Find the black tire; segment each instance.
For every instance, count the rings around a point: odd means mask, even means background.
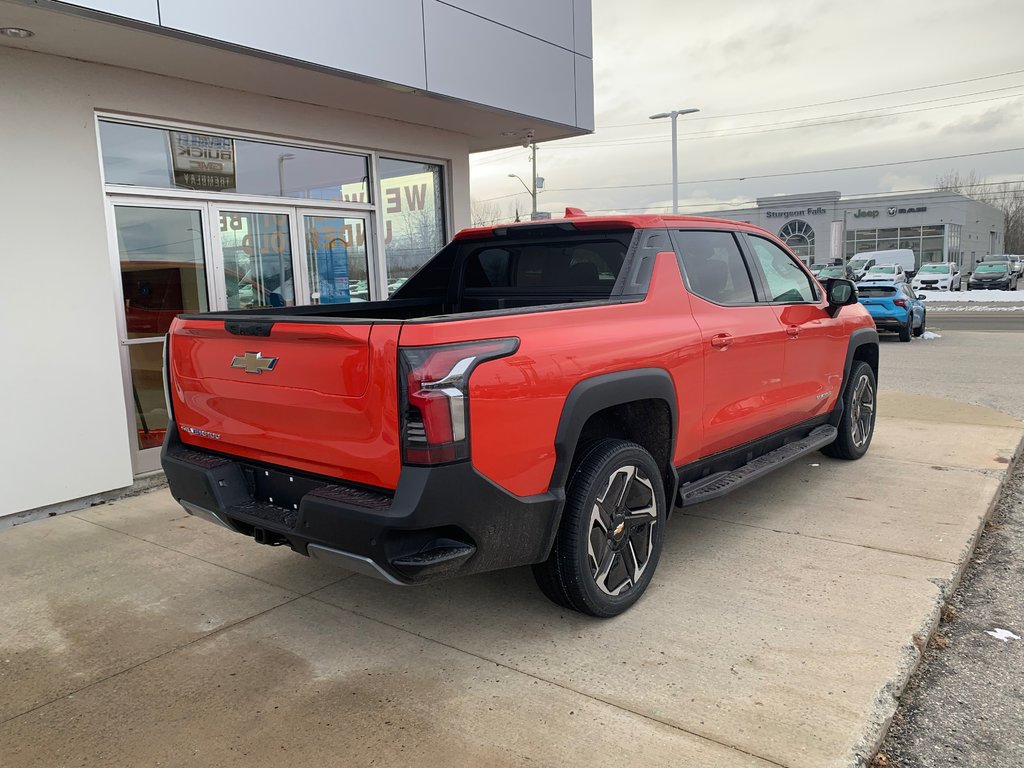
[[[920,327],[913,329],[913,337],[921,337],[925,333],[926,319],[926,311],[922,311],[922,318]]]
[[[555,603],[592,616],[606,618],[621,614],[640,598],[650,583],[662,550],[667,510],[661,471],[650,454],[641,446],[619,439],[603,439],[587,447],[571,472],[561,523],[549,559],[533,567],[533,573],[542,592]],[[605,498],[610,490],[617,497],[613,505],[605,505]]]
[[[913,316],[911,312],[908,316],[906,325],[899,329],[899,340],[902,342],[911,342],[913,320]]]
[[[851,369],[849,378],[845,385],[842,398],[843,411],[838,428],[838,434],[835,441],[821,449],[824,454],[830,457],[848,460],[860,459],[867,451],[872,440],[877,410],[877,393],[875,376],[870,366],[862,361],[855,361]]]

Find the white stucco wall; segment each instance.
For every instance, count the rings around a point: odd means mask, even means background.
[[[465,136],[417,125],[378,118],[57,57],[0,47],[0,98],[5,115],[0,121],[0,145],[6,154],[0,184],[0,215],[4,288],[0,298],[0,421],[3,425],[0,454],[0,515],[67,501],[132,484],[131,454],[115,318],[114,292],[119,278],[109,253],[94,112],[100,110],[186,121],[222,128],[442,159],[451,163],[452,232],[469,224],[468,142]]]

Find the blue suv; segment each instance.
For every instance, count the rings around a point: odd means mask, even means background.
[[[925,333],[926,313],[924,304],[919,300],[911,286],[903,283],[897,284],[874,283],[858,286],[859,301],[869,312],[879,332],[884,330],[899,332],[900,342],[909,342],[912,336],[919,337]]]

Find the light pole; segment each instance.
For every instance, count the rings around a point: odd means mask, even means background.
[[[678,181],[677,176],[678,172],[677,151],[677,128],[676,121],[679,116],[699,112],[700,110],[696,108],[686,108],[683,109],[660,113],[649,116],[653,120],[667,118],[671,118],[672,131],[672,184],[673,206],[673,214],[678,214]]]
[[[537,191],[535,185],[532,190],[521,177],[515,174],[508,174],[508,177],[518,179],[524,187],[527,193],[531,195],[532,201],[532,213],[531,220],[536,219],[537,207]],[[534,180],[536,185],[536,177],[534,174]]]
[[[284,164],[286,160],[294,159],[297,155],[290,153],[283,153],[278,155],[279,195],[284,198]]]

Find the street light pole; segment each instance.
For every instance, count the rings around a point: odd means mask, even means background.
[[[699,112],[700,110],[696,108],[686,108],[669,112],[660,113],[650,116],[651,120],[666,118],[671,118],[672,163],[672,178],[673,214],[678,214],[678,170],[677,147],[677,120],[678,116]]]
[[[532,158],[532,211],[531,220],[536,220],[537,216],[537,151],[536,142],[531,142]]]
[[[534,172],[534,185],[532,189],[519,175],[509,173],[508,178],[515,178],[520,181],[527,193],[531,195],[532,199],[532,211],[533,215],[530,220],[536,219],[537,205],[536,176]]]

